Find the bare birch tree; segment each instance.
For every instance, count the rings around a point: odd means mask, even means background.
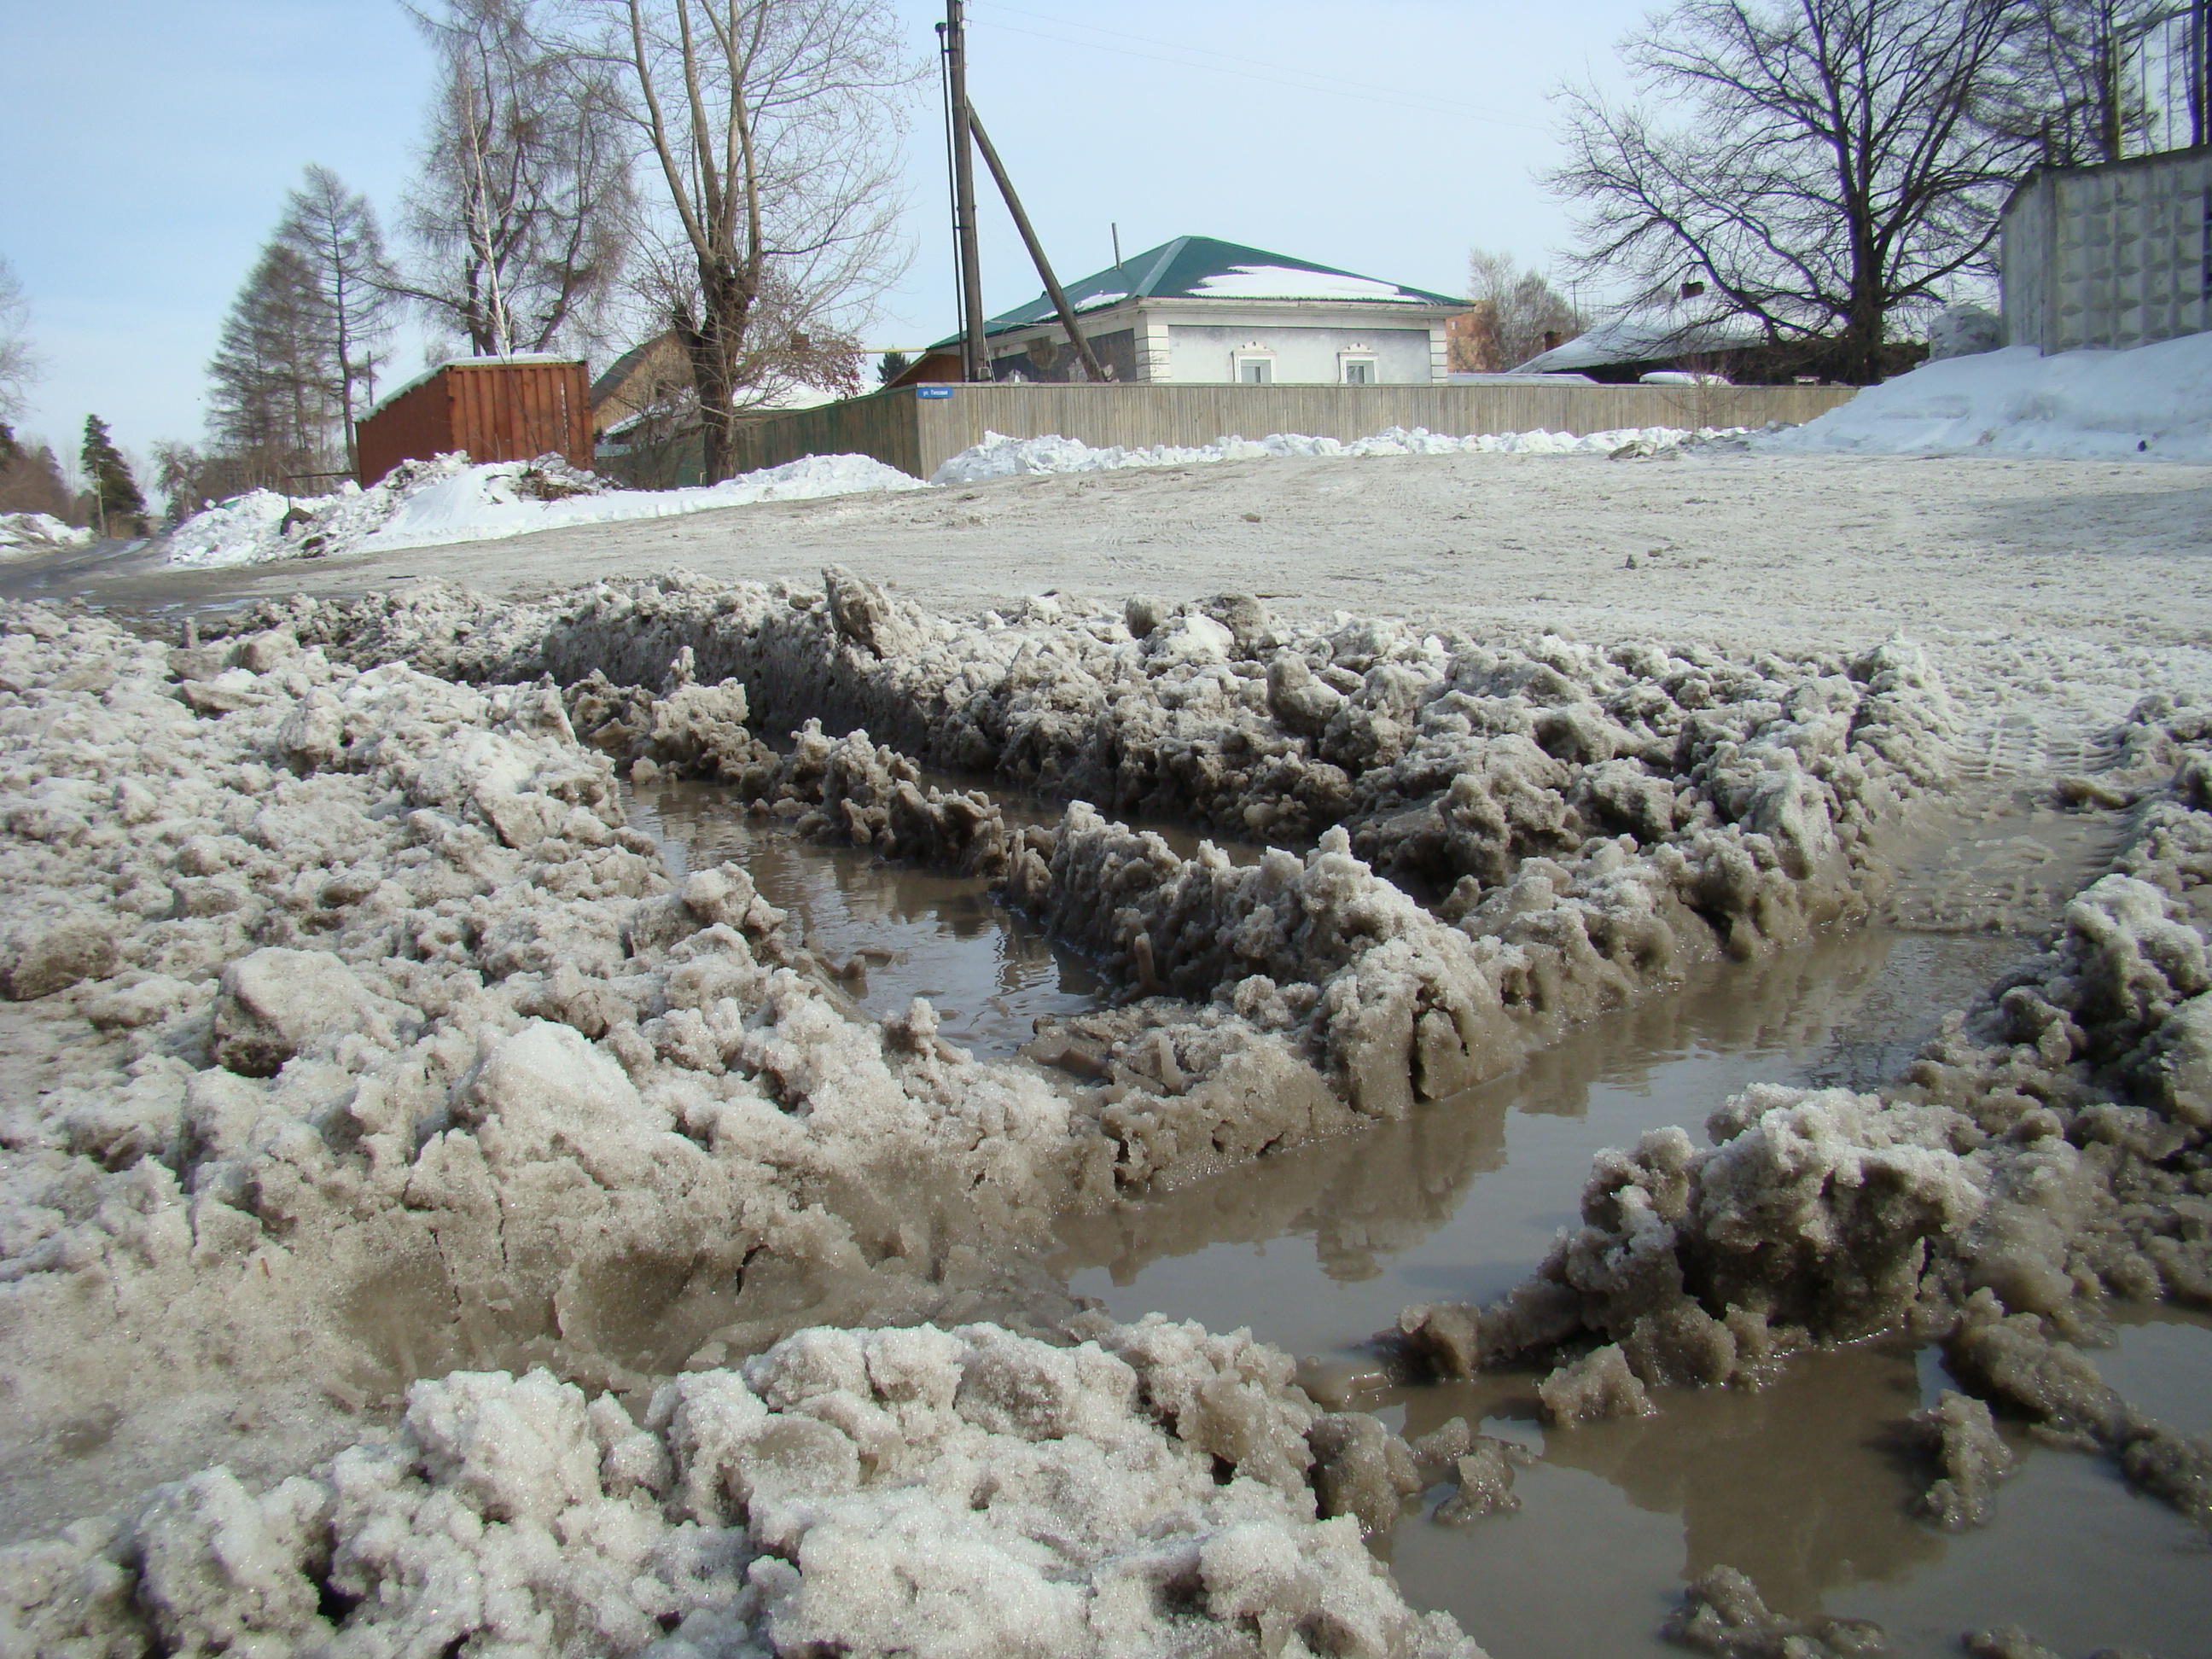
[[[540,351],[592,343],[623,270],[635,206],[630,149],[612,66],[567,51],[554,36],[545,0],[447,0],[436,11],[410,9],[441,55],[441,79],[418,180],[408,200],[404,224],[416,256],[400,288],[435,329],[463,338],[477,356]]]
[[[294,252],[317,292],[319,304],[298,313],[303,325],[319,325],[320,337],[313,342],[317,367],[335,404],[346,467],[353,470],[356,461],[355,424],[373,400],[374,383],[395,319],[391,275],[374,210],[364,198],[349,191],[330,169],[310,165],[301,186],[291,192],[277,234],[278,244]]]
[[[729,476],[738,413],[783,381],[831,374],[857,388],[859,361],[854,331],[903,264],[895,237],[894,146],[916,71],[898,46],[893,15],[883,0],[599,0],[599,58],[624,67],[627,101],[663,186],[665,231],[647,252],[640,287],[681,338],[692,375],[709,480]]]
[[[1989,275],[2002,197],[2035,154],[2032,143],[1993,118],[2012,92],[2013,54],[2027,20],[2018,0],[1683,0],[1623,44],[1626,60],[1667,113],[1613,103],[1593,89],[1565,92],[1567,163],[1551,176],[1554,190],[1582,203],[1580,276],[1631,285],[1634,301],[1661,301],[1687,281],[1704,282],[1714,311],[1756,319],[1773,342],[1796,343],[1806,367],[1861,383],[1879,378],[1893,319],[1942,302],[1955,283]]]

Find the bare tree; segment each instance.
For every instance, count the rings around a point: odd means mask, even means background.
[[[335,332],[313,270],[296,251],[279,240],[265,246],[227,317],[210,368],[209,434],[215,450],[240,464],[240,487],[283,487],[291,477],[325,471],[341,445],[342,408],[329,371],[329,343]]]
[[[301,314],[320,325],[318,368],[336,404],[346,467],[356,466],[355,423],[374,398],[374,382],[395,319],[392,278],[374,210],[364,198],[349,191],[329,168],[310,165],[301,187],[291,193],[277,233],[277,244],[295,253],[316,291],[319,303]]]
[[[2014,37],[2009,60],[2011,83],[2002,90],[1993,124],[2001,132],[2033,143],[2046,165],[2075,166],[2119,159],[2148,134],[2153,117],[2141,86],[2130,84],[2125,61],[2130,47],[2158,18],[2173,10],[2172,0],[2016,0],[2027,21]]]
[[[1468,292],[1479,315],[1466,368],[1474,372],[1494,372],[1522,363],[1547,349],[1548,336],[1580,334],[1589,321],[1566,297],[1559,294],[1541,271],[1522,267],[1511,253],[1477,248],[1470,250]]]
[[[0,257],[0,419],[14,418],[22,412],[29,386],[40,378],[44,366],[27,334],[29,307],[19,278],[5,257]]]
[[[73,497],[64,481],[56,456],[49,446],[22,443],[5,421],[0,421],[0,514],[38,513],[73,523],[77,521]]]
[[[1796,343],[1807,367],[1861,383],[1880,378],[1893,319],[1942,302],[1956,283],[1989,275],[2002,196],[2034,155],[2033,144],[1992,118],[2010,94],[2013,54],[2026,23],[2017,0],[1683,0],[1625,42],[1622,52],[1650,96],[1664,99],[1668,117],[1610,102],[1594,88],[1565,92],[1569,161],[1549,180],[1556,191],[1583,203],[1581,276],[1628,282],[1632,302],[1657,303],[1692,281],[1705,283],[1710,312],[1755,319],[1772,342]]]
[[[667,228],[641,261],[641,291],[680,335],[690,368],[709,480],[729,476],[738,413],[793,380],[830,374],[858,388],[857,329],[902,264],[894,237],[894,146],[915,70],[901,52],[885,0],[599,0],[599,57],[625,68],[629,107],[658,167]]]
[[[566,50],[550,35],[546,0],[446,0],[435,11],[409,8],[441,54],[441,80],[418,181],[408,200],[405,225],[416,257],[399,290],[417,302],[434,327],[463,338],[477,356],[540,351],[595,340],[602,312],[617,289],[635,210],[630,155],[613,67]]]

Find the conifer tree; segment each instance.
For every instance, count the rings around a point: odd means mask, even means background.
[[[291,192],[275,241],[296,256],[318,301],[310,315],[320,331],[313,343],[319,376],[334,403],[348,470],[356,465],[355,422],[373,401],[374,384],[398,305],[375,215],[366,198],[348,190],[331,169],[311,164],[300,187]]]
[[[209,430],[214,449],[239,462],[238,488],[283,486],[295,477],[325,471],[340,447],[338,393],[328,374],[327,343],[335,336],[322,295],[305,259],[279,241],[265,246],[227,317],[210,370]]]
[[[135,533],[143,532],[145,502],[125,459],[112,441],[107,427],[97,416],[88,416],[79,460],[87,482],[86,492],[94,520],[106,534],[123,527]]]

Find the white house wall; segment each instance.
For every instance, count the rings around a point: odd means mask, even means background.
[[[2003,313],[2009,340],[2051,352],[2086,348],[2127,348],[2212,328],[2212,146],[2090,167],[2039,172],[2016,191],[2005,212],[2002,233]]]
[[[1177,385],[1235,380],[1236,359],[1249,353],[1271,354],[1274,384],[1334,384],[1341,381],[1341,357],[1350,355],[1371,357],[1376,363],[1376,384],[1429,384],[1434,378],[1430,331],[1427,327],[1320,326],[1267,319],[1247,323],[1168,324],[1169,377]]]

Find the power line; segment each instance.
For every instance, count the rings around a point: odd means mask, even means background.
[[[1308,93],[1318,92],[1402,108],[1413,104],[1427,112],[1450,114],[1478,121],[1534,131],[1548,131],[1539,125],[1492,114],[1431,94],[1344,80],[1328,73],[1306,70],[1197,46],[1164,41],[1000,4],[998,0],[972,0],[981,9],[1005,12],[1136,42],[1171,52],[1194,52],[1228,61],[1216,64],[1111,45],[1104,41],[1067,37],[994,21],[988,25],[994,30],[1219,75],[1226,75]],[[1231,68],[1231,64],[1249,64],[1255,68]]]

